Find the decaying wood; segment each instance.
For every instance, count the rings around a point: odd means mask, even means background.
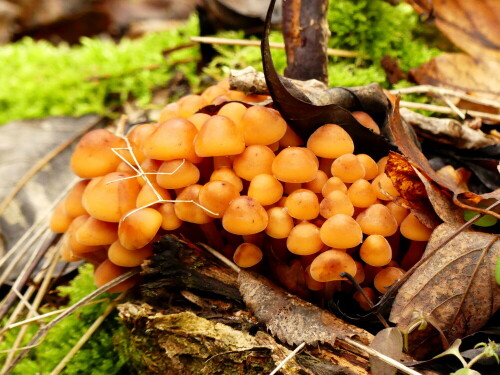
[[[418,133],[429,138],[437,139],[441,142],[445,141],[459,148],[463,148],[467,149],[484,147],[490,145],[498,144],[498,140],[492,137],[489,137],[481,131],[462,125],[459,121],[452,119],[429,117],[420,114],[405,108],[401,108],[400,112],[403,119],[415,128]]]
[[[131,364],[140,374],[269,374],[297,345],[288,346],[271,335],[267,327],[250,312],[240,294],[241,282],[248,279],[248,274],[238,281],[238,274],[201,248],[180,240],[173,236],[165,236],[155,247],[155,254],[143,268],[143,279],[138,296],[133,302],[119,306],[121,317],[129,329],[126,352],[130,354]],[[342,341],[342,334],[338,334],[334,345],[326,344],[307,345],[305,350],[295,356],[280,370],[282,374],[339,374],[360,375],[369,373],[367,357]],[[357,327],[343,323],[353,334],[353,338],[365,343],[373,336]],[[334,321],[338,319],[325,311],[323,315]],[[311,315],[307,319],[318,319]]]
[[[291,78],[307,80],[313,78],[325,83],[328,83],[327,58],[327,43],[330,33],[326,19],[328,0],[288,0],[283,3],[283,16],[282,25],[288,66],[285,70],[285,76]]]
[[[354,93],[361,101],[366,102],[371,98],[373,101],[382,100],[378,91],[379,84],[372,84],[364,86],[354,87],[349,87],[349,91],[341,87],[334,87],[330,88],[323,83],[315,79],[305,80],[300,80],[288,78],[283,78],[284,81],[290,82],[307,97],[312,104],[317,105],[326,105],[334,103],[345,108],[351,108],[358,104],[354,96],[350,92]],[[231,89],[242,91],[249,94],[261,94],[268,95],[269,93],[263,73],[257,71],[251,66],[241,70],[231,70],[229,78]]]

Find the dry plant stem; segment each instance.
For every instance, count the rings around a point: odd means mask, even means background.
[[[114,310],[119,302],[122,300],[126,293],[127,292],[123,292],[115,299],[111,302],[105,310],[94,322],[68,353],[54,369],[49,375],[57,375],[64,369],[67,364],[80,349],[88,340],[104,321]]]
[[[345,342],[363,351],[372,356],[374,356],[396,368],[402,372],[411,375],[422,375],[421,373],[416,371],[393,359],[367,346],[357,342],[347,337],[346,336]]]
[[[246,46],[253,46],[260,47],[261,42],[259,41],[248,40],[240,39],[222,38],[212,37],[196,37],[190,37],[191,41],[207,44],[225,45]],[[348,57],[361,57],[359,53],[360,52],[328,48],[327,51],[327,55],[331,56]],[[270,42],[270,47],[278,49],[285,49],[284,43],[276,43]]]
[[[79,132],[69,139],[52,150],[36,163],[18,182],[6,197],[0,204],[0,216],[6,208],[14,198],[17,194],[36,173],[50,162],[54,158],[58,155],[65,149],[73,144],[76,139],[77,139],[94,127],[100,122],[102,118],[98,118],[93,122],[80,130]]]
[[[38,285],[43,279],[47,271],[47,267],[43,267],[33,279],[33,285],[29,286],[24,294],[24,298],[27,300],[31,299],[31,297],[36,290],[35,285]],[[20,302],[16,307],[13,312],[9,317],[5,325],[6,328],[13,323],[17,319],[24,309],[24,305]],[[58,246],[54,247],[54,252],[53,250],[52,256],[47,257],[51,260],[51,257],[57,256],[60,247],[60,243],[58,243]],[[0,340],[2,339],[1,335],[8,329],[4,328],[0,332]],[[50,260],[49,262],[49,268],[50,266]]]
[[[30,311],[26,317],[30,318],[35,315],[38,316],[38,314],[36,311],[39,307],[47,291],[52,275],[53,275],[59,259],[59,252],[53,252],[50,262],[50,265],[45,274],[45,276],[31,307]],[[30,326],[24,325],[21,329],[12,347],[13,350],[10,352],[4,364],[4,367],[8,366],[11,362],[14,356],[16,349],[20,346],[29,327]]]
[[[303,342],[288,355],[283,361],[279,363],[276,367],[269,375],[274,375],[290,360],[296,355],[297,355],[302,348],[304,348],[305,344],[304,342]]]
[[[140,269],[134,269],[120,276],[104,285],[80,300],[80,301],[70,307],[57,317],[39,330],[30,341],[25,348],[20,349],[21,353],[13,360],[7,368],[3,369],[0,375],[6,375],[10,373],[21,360],[25,358],[31,348],[39,344],[39,342],[47,333],[51,328],[91,300],[101,295],[111,288],[132,277],[139,273]]]
[[[339,276],[347,278],[355,288],[363,297],[371,309],[373,309],[374,305],[370,298],[368,297],[363,289],[350,273],[342,272]],[[381,323],[385,328],[389,328],[390,326],[387,321],[378,311],[373,311],[374,315],[378,318]]]
[[[500,201],[495,203],[494,205],[489,207],[485,209],[477,207],[470,206],[461,202],[457,197],[457,194],[454,194],[453,199],[454,204],[466,210],[469,210],[474,211],[480,213],[484,215],[489,215],[494,217],[500,220],[500,214],[492,210],[494,208],[500,204]]]
[[[462,91],[449,89],[430,85],[419,85],[415,86],[406,88],[390,90],[391,93],[395,95],[400,95],[420,93],[431,94],[446,96],[453,96],[467,101],[473,103],[489,106],[495,108],[500,108],[500,102],[493,100],[481,98],[475,96],[469,95]]]
[[[454,104],[451,101],[448,97],[444,96],[441,97],[441,98],[455,113],[457,115],[463,120],[465,120],[466,117],[464,113]]]
[[[40,240],[39,244],[36,249],[32,253],[30,258],[25,265],[23,269],[12,287],[19,290],[26,283],[33,272],[44,256],[48,249],[48,245],[52,242],[55,235],[49,231],[48,229]],[[12,289],[7,295],[2,302],[0,306],[0,319],[4,319],[3,318],[14,301],[15,301],[16,296]]]
[[[233,270],[238,274],[241,270],[238,266],[219,252],[204,244],[200,244],[203,248],[211,254]]]
[[[54,201],[34,224],[30,226],[30,227],[9,251],[0,259],[0,268],[9,260],[9,267],[10,271],[5,270],[1,277],[0,286],[5,282],[6,278],[14,266],[12,263],[17,262],[19,257],[21,257],[29,248],[42,234],[47,228],[48,219],[54,209],[66,196],[73,187],[76,182],[81,179],[76,178],[69,183],[61,193]],[[13,254],[16,254],[16,258],[12,259]],[[23,247],[20,251],[21,245]]]
[[[5,327],[0,330],[0,335],[3,335],[5,332],[15,328],[21,326],[35,322],[37,322],[55,315],[62,313],[68,309],[66,308],[56,310],[43,314],[27,319],[14,323],[6,325]],[[110,299],[106,298],[90,302],[82,306],[88,306],[93,305],[99,303],[108,302],[109,300]]]
[[[417,103],[404,101],[400,101],[400,107],[408,108],[413,109],[426,110],[434,112],[449,114],[454,114],[454,111],[448,107],[441,106],[421,103]],[[499,122],[500,120],[500,115],[497,115],[478,111],[468,110],[463,112],[473,117],[477,117],[494,121]]]

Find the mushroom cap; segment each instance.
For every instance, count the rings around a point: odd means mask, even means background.
[[[257,233],[265,230],[268,224],[268,218],[267,213],[260,203],[254,198],[246,196],[240,196],[231,201],[223,216],[222,223],[224,229],[233,234],[244,235]]]
[[[332,249],[321,253],[313,260],[310,266],[310,274],[313,279],[320,282],[325,282],[337,280],[346,280],[340,276],[340,273],[345,272],[350,274],[354,277],[357,270],[356,264],[350,255],[343,251]]]

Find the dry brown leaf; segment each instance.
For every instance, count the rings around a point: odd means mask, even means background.
[[[399,290],[389,319],[403,329],[413,322],[415,311],[431,317],[450,342],[475,332],[484,325],[500,306],[500,286],[494,280],[495,263],[500,254],[500,242],[497,235],[471,231],[461,231],[447,244],[438,250],[413,273]],[[437,247],[457,230],[458,225],[444,223],[434,230],[426,251],[427,254]],[[428,350],[428,345],[421,345],[436,336],[436,330],[430,336],[428,331],[415,331],[413,335],[413,349]]]
[[[423,175],[418,175],[410,162],[402,155],[392,152],[390,152],[385,171],[400,194],[400,196],[395,199],[397,203],[411,210],[419,217],[420,221],[429,227],[432,228],[441,223],[436,214],[435,210],[429,199],[428,192],[421,178],[426,179]],[[433,188],[430,184],[428,188]]]
[[[420,180],[429,179],[443,188],[442,193],[446,194],[446,188],[450,197],[454,197],[466,196],[469,200],[474,199],[479,203],[486,198],[473,193],[469,192],[466,183],[469,174],[464,170],[459,170],[452,173],[439,173],[434,170],[426,157],[417,146],[408,130],[403,126],[401,116],[399,112],[399,101],[396,101],[393,112],[389,117],[389,129],[392,137],[395,143],[404,156],[398,159],[403,164],[405,158],[416,168],[420,171],[425,178]],[[398,174],[398,169],[404,170],[407,174],[406,179],[412,180],[407,176],[411,175],[410,166],[403,167],[399,166],[394,166],[395,171],[391,174],[391,165],[389,165],[388,173],[398,189],[399,189],[397,178]],[[428,210],[419,211],[417,207],[410,206],[416,213],[421,215],[420,218],[425,220],[431,217],[427,214]],[[484,213],[480,208],[463,205],[455,198],[454,202],[462,208]],[[407,183],[411,192],[423,190],[417,186],[413,187]],[[412,195],[418,196],[420,193]],[[438,211],[438,215],[442,216]],[[426,192],[429,193],[429,188]]]
[[[500,66],[500,15],[500,3],[496,0],[477,0],[473,1],[451,0],[433,0],[431,3],[433,16],[437,27],[457,46],[468,54],[456,53],[444,54],[433,59],[419,68],[415,69],[412,73],[417,82],[438,85],[445,85],[476,93],[492,99],[500,99],[500,80],[498,73]],[[429,14],[431,9],[425,9]]]
[[[378,332],[371,343],[370,347],[385,355],[398,361],[400,360],[403,354],[403,340],[401,332],[396,327],[389,327],[391,328],[386,328]],[[377,357],[371,355],[370,358],[371,368],[373,375],[395,375],[397,370],[392,366],[383,361]]]
[[[242,270],[238,275],[239,288],[246,305],[260,322],[264,323],[274,336],[290,345],[297,345],[302,343],[311,344],[322,342],[333,345],[336,339],[348,338],[355,338],[360,342],[367,345],[371,342],[372,336],[364,330],[348,324],[334,315],[291,294],[278,287],[260,275]]]
[[[500,100],[500,79],[497,73],[500,68],[500,63],[496,61],[485,61],[477,59],[463,53],[445,53],[434,58],[411,71],[412,76],[415,81],[420,84],[428,84],[438,86],[445,86],[467,92],[472,92],[477,95],[486,98],[494,100]],[[468,105],[468,108],[478,110],[477,106]]]

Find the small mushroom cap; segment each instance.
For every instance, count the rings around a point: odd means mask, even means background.
[[[355,276],[357,269],[356,264],[350,255],[343,251],[331,249],[321,253],[314,259],[310,266],[310,274],[313,279],[320,282],[325,282],[337,280],[346,280],[340,276],[340,273],[345,272]]]
[[[90,131],[83,136],[78,143],[71,157],[70,164],[71,168],[76,175],[83,178],[91,178],[101,176],[113,172],[122,160],[112,151],[112,148],[120,148],[125,146],[125,141],[108,130],[104,129],[96,129]]]
[[[354,150],[354,144],[352,139],[348,133],[341,127],[335,124],[327,124],[318,128],[309,138],[306,146],[313,151],[316,156],[320,157],[333,159],[345,154],[352,153]]]
[[[289,147],[282,150],[275,158],[272,164],[272,173],[279,181],[294,183],[302,183],[312,181],[317,175],[319,164],[317,157],[308,149],[303,147]]]
[[[260,203],[256,199],[246,196],[240,196],[231,201],[223,216],[222,223],[223,227],[229,232],[234,234],[243,235],[253,234],[265,230],[268,224],[268,218],[267,213]]]
[[[203,157],[221,156],[230,155],[237,155],[243,152],[245,148],[245,143],[243,135],[238,129],[235,123],[227,117],[215,115],[205,122],[201,128],[194,142],[194,147],[197,155]]]
[[[352,248],[358,245],[362,242],[362,232],[358,223],[350,216],[342,214],[336,214],[327,219],[320,228],[320,233],[322,241],[328,246],[339,249],[345,249]]]
[[[123,219],[120,221],[118,229],[118,237],[122,246],[130,250],[140,249],[153,240],[161,226],[162,220],[162,215],[155,209],[148,207],[139,209],[129,214]]]

